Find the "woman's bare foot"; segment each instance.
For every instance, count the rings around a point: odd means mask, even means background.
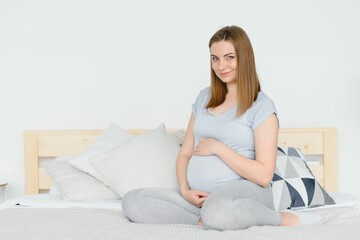
[[[281,221],[280,226],[293,226],[300,225],[300,220],[295,214],[288,212],[281,212]]]
[[[200,218],[198,222],[198,225],[202,228],[206,227],[205,226],[201,218]]]
[[[325,220],[322,215],[301,211],[293,212],[290,210],[287,210],[280,212],[281,216],[281,222],[280,226],[287,226],[306,225],[315,225],[324,224]]]

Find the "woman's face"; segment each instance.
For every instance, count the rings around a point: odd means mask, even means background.
[[[237,58],[236,54],[235,49],[232,43],[227,41],[220,41],[212,44],[210,48],[211,58],[211,64],[212,68],[218,77],[225,83],[233,83],[236,81],[237,71]]]

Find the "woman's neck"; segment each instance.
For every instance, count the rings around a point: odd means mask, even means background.
[[[227,92],[227,97],[236,97],[237,95],[237,90],[236,86],[237,87],[235,82],[233,83],[228,83],[227,86],[228,94]]]

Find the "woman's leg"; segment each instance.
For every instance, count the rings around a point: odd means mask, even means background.
[[[272,192],[270,187],[264,188],[247,180],[240,180],[228,183],[214,190],[205,201],[201,210],[201,218],[206,228],[220,230],[230,230],[245,229],[251,226],[270,225],[280,225],[281,220],[280,213],[274,210]]]
[[[178,192],[166,189],[152,188],[143,188],[131,191],[125,194],[122,200],[122,207],[124,212],[129,219],[134,222],[140,223],[163,224],[190,224],[195,225],[198,223],[200,216],[200,208],[199,208],[185,200]]]

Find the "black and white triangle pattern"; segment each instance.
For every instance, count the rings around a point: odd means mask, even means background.
[[[276,167],[272,182],[272,187],[274,206],[275,210],[280,211],[286,209],[310,207],[320,206],[328,204],[333,204],[335,203],[331,197],[325,191],[314,177],[306,163],[304,155],[298,148],[290,147],[285,148],[283,147],[278,147]]]

